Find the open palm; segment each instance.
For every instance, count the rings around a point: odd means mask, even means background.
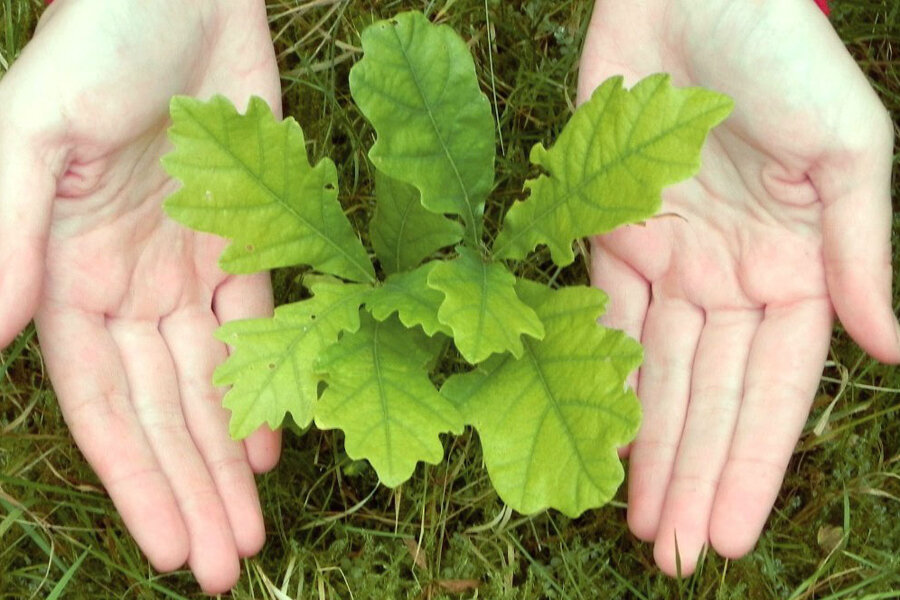
[[[891,124],[883,107],[825,19],[810,0],[735,1],[647,0],[628,2],[597,0],[581,65],[579,90],[582,101],[606,77],[623,72],[629,82],[658,71],[670,72],[676,85],[702,85],[730,95],[736,102],[735,114],[713,132],[703,152],[703,167],[696,177],[665,191],[662,215],[642,226],[629,226],[594,240],[593,281],[612,295],[606,324],[626,330],[645,345],[645,361],[635,381],[645,414],[642,428],[630,450],[628,522],[636,536],[655,543],[655,559],[665,572],[675,574],[677,550],[684,575],[693,571],[699,552],[708,541],[723,556],[738,558],[753,548],[776,497],[791,454],[807,416],[827,352],[834,312],[861,346],[881,361],[900,362],[900,342],[891,306],[890,213]]]
[[[228,350],[211,335],[221,321],[262,315],[272,310],[268,277],[230,278],[216,267],[222,240],[187,231],[165,217],[160,204],[176,185],[161,170],[159,158],[169,150],[166,134],[168,102],[173,93],[205,97],[221,92],[241,106],[253,93],[280,107],[278,75],[262,3],[246,1],[222,3],[111,3],[98,0],[68,0],[52,6],[43,17],[35,37],[0,84],[0,261],[0,345],[6,345],[35,313],[44,356],[65,417],[81,450],[94,467],[139,545],[159,570],[171,570],[187,562],[207,593],[230,589],[239,575],[239,558],[257,552],[266,536],[252,472],[268,469],[279,459],[278,434],[262,430],[243,445],[229,440],[220,391],[211,386],[211,374]]]

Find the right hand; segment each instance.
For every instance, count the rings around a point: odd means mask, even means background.
[[[240,558],[254,554],[263,546],[265,530],[253,475],[273,467],[280,454],[280,435],[264,429],[240,444],[227,437],[228,415],[211,383],[212,370],[227,356],[227,348],[212,337],[221,322],[271,314],[272,298],[268,275],[234,277],[220,271],[216,261],[225,241],[184,229],[163,215],[161,201],[177,187],[160,166],[160,157],[171,149],[166,137],[169,99],[176,93],[205,98],[220,92],[243,109],[251,95],[260,95],[280,114],[279,78],[263,3],[259,0],[120,2],[97,0],[60,0],[47,9],[32,40],[0,84],[0,347],[7,345],[34,315],[46,364],[75,441],[100,478],[135,539],[157,570],[173,570],[187,562],[206,593],[226,592],[239,578]]]
[[[696,177],[664,190],[662,212],[678,217],[650,219],[645,226],[626,226],[594,240],[592,281],[611,294],[605,324],[623,329],[644,344],[645,358],[636,382],[645,417],[630,454],[628,523],[637,537],[654,543],[655,560],[667,574],[690,574],[707,542],[723,556],[736,559],[753,549],[776,498],[790,458],[808,414],[828,350],[834,311],[848,332],[871,355],[885,362],[900,363],[900,332],[891,307],[891,122],[883,106],[831,27],[811,0],[597,0],[581,63],[578,99],[584,100],[608,76],[623,73],[629,86],[650,73],[666,71],[678,86],[706,86],[730,95],[736,101],[733,115],[712,132],[702,153],[703,165]]]

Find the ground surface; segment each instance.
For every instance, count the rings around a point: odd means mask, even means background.
[[[398,492],[379,487],[370,469],[346,459],[339,434],[327,433],[287,434],[281,467],[259,480],[270,535],[262,555],[247,561],[234,598],[456,598],[894,598],[900,590],[900,370],[874,363],[838,330],[816,404],[792,462],[774,512],[756,550],[744,560],[729,562],[710,554],[693,577],[680,581],[661,576],[653,566],[651,548],[628,534],[621,501],[573,521],[554,513],[528,518],[506,513],[491,489],[481,464],[476,438],[466,435],[448,443],[446,462],[420,471]],[[473,0],[411,1],[270,0],[270,19],[282,69],[286,114],[294,114],[306,131],[312,157],[331,156],[340,166],[344,206],[359,215],[372,198],[360,169],[371,135],[359,113],[350,106],[346,76],[358,53],[359,31],[376,17],[415,7],[456,28],[470,43],[485,91],[495,91],[503,139],[497,195],[507,201],[517,197],[527,170],[526,155],[533,142],[551,140],[571,113],[579,48],[590,3],[575,0],[510,2]],[[70,439],[58,411],[32,328],[0,354],[0,599],[47,598],[202,598],[188,571],[159,577],[151,571]],[[893,0],[834,1],[833,23],[897,120],[900,109],[900,46],[900,4]],[[0,75],[27,40],[42,7],[36,0],[0,0]],[[295,294],[289,272],[275,275],[279,302]],[[567,270],[562,277],[584,278],[583,267]],[[900,221],[895,220],[895,265]]]

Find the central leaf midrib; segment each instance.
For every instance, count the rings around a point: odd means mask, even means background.
[[[223,141],[192,112],[191,116],[195,122],[216,144],[233,162],[242,168],[248,176],[278,204],[316,234],[345,258],[351,264],[362,273],[366,281],[373,282],[376,281],[361,264],[338,244],[304,217],[293,207],[285,201],[257,174],[222,142]],[[310,164],[310,174],[316,169]]]
[[[391,438],[390,432],[391,424],[386,391],[380,364],[379,347],[378,338],[380,323],[376,321],[373,328],[372,341],[373,363],[374,372],[382,411],[383,420],[385,424],[384,428],[385,446],[384,448],[390,464],[392,474],[395,467],[393,457]]]
[[[396,267],[398,271],[402,271],[401,262],[401,255],[403,243],[403,236],[409,216],[412,210],[412,202],[420,202],[419,198],[415,198],[407,203],[401,215],[400,223],[398,229],[396,244],[395,259]]]
[[[438,127],[431,107],[420,83],[419,79],[396,27],[391,28],[397,41],[398,46],[409,69],[413,82],[422,101],[423,106],[431,124],[434,134],[450,165],[464,198],[469,217],[467,225],[473,243],[477,241],[475,216],[470,197],[454,159],[447,146]]]
[[[603,486],[599,485],[594,479],[579,449],[573,434],[562,414],[539,362],[528,340],[524,338],[523,345],[526,353],[529,358],[536,373],[546,396],[549,400],[548,404],[558,419],[571,446],[580,466],[582,471],[589,480],[596,490],[602,490]]]
[[[476,333],[476,339],[478,340],[476,350],[480,350],[487,309],[488,280],[487,275],[487,266],[481,261],[479,261],[482,273],[482,295],[480,305],[480,310]]]

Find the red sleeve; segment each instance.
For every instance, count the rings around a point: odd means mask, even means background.
[[[815,0],[820,9],[823,11],[826,16],[830,15],[830,9],[828,5],[828,0]]]

